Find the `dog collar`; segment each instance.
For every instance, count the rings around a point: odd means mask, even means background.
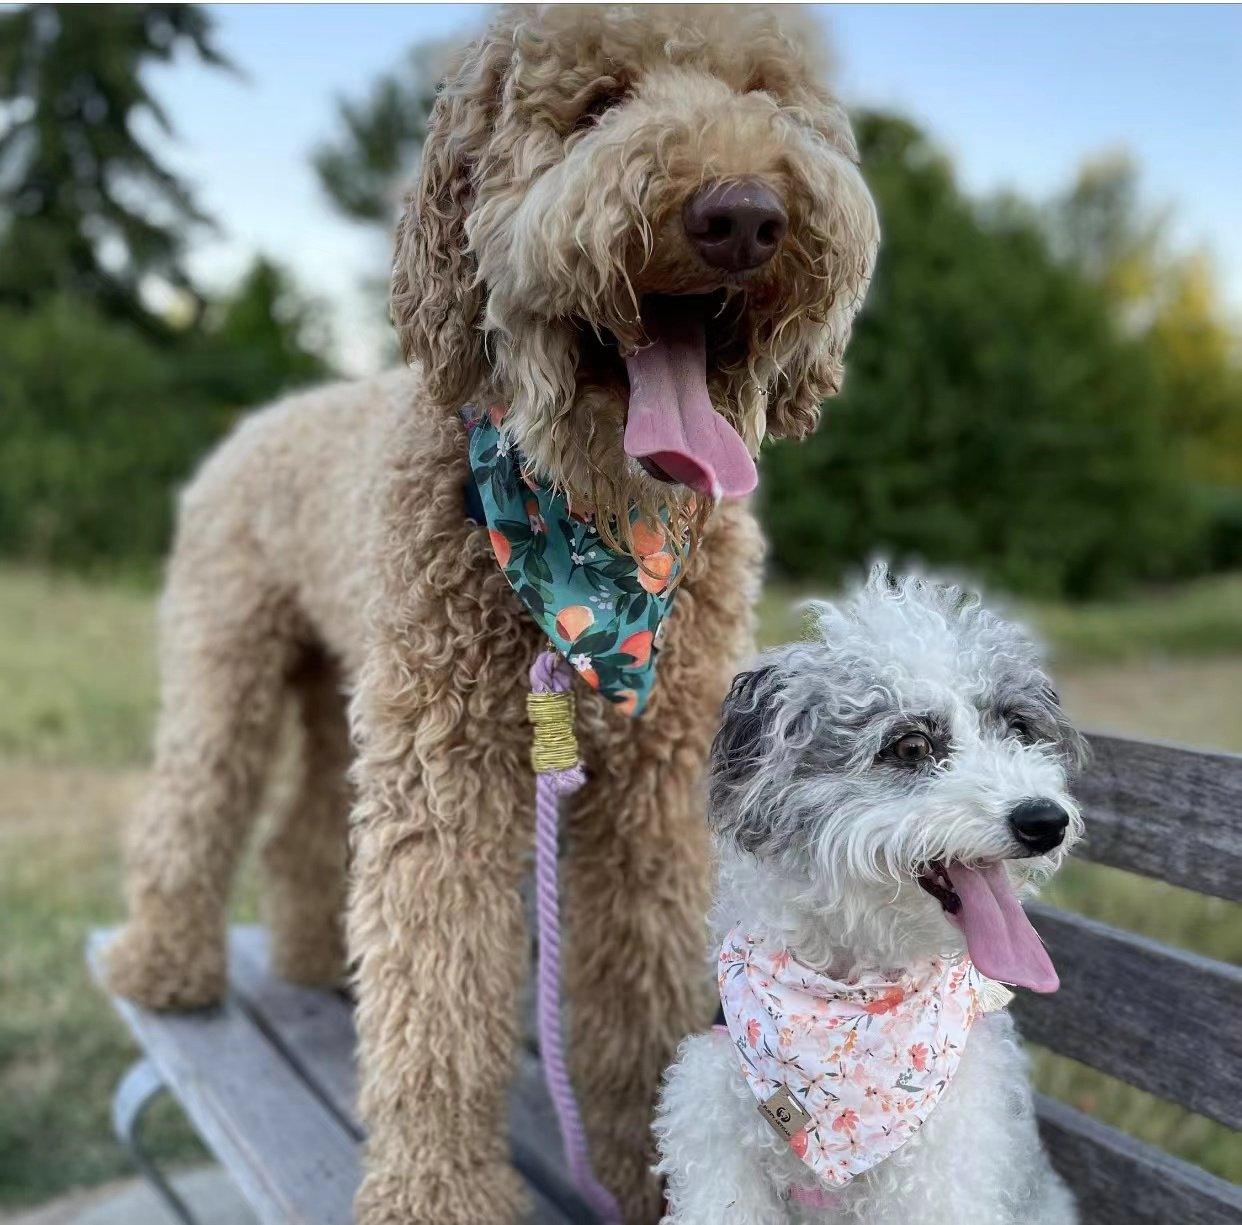
[[[984,980],[966,957],[953,961],[934,958],[903,972],[868,971],[841,983],[799,963],[788,949],[746,932],[740,924],[726,938],[719,957],[718,982],[727,1027],[745,1078],[765,1118],[789,1143],[791,1150],[829,1186],[839,1188],[889,1156],[914,1135],[930,1115],[957,1070],[971,1025],[988,1007]]]
[[[630,715],[640,714],[650,695],[664,622],[673,605],[680,562],[665,549],[663,535],[638,523],[637,512],[631,512],[637,549],[649,543],[650,551],[642,553],[642,566],[632,557],[609,548],[600,539],[592,512],[570,508],[565,492],[543,487],[526,470],[522,454],[501,427],[505,409],[496,406],[485,413],[463,410],[469,433],[468,454],[474,484],[466,489],[467,506],[483,516],[496,560],[512,588],[558,652],[565,657],[586,683]]]

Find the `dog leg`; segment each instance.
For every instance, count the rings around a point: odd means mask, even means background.
[[[282,598],[263,586],[241,548],[216,568],[190,553],[174,560],[161,610],[161,702],[153,776],[129,832],[127,863],[128,924],[106,952],[109,989],[149,1007],[163,1009],[196,1007],[219,999],[225,988],[226,903],[233,873],[269,765],[293,634],[290,613]]]
[[[316,652],[298,670],[292,681],[301,727],[295,787],[277,811],[261,857],[268,880],[262,894],[263,914],[270,933],[272,968],[287,980],[310,985],[331,985],[340,981],[344,971],[344,919],[349,801],[347,773],[351,757],[344,697],[338,669]]]
[[[564,871],[568,888],[566,984],[572,999],[572,1064],[597,1174],[622,1201],[627,1223],[648,1225],[658,1217],[661,1192],[650,1170],[655,1160],[649,1129],[658,1082],[679,1041],[688,1033],[708,1026],[714,1013],[714,995],[707,967],[704,918],[709,897],[709,851],[701,804],[698,760],[663,763],[641,751],[624,755],[625,767],[615,773],[594,768],[573,817]],[[634,744],[653,750],[660,733],[651,725],[625,729]]]
[[[360,742],[347,944],[357,967],[357,1019],[360,1047],[360,1109],[369,1132],[365,1178],[355,1203],[360,1225],[506,1225],[520,1217],[527,1201],[520,1179],[508,1163],[507,1100],[518,1037],[518,999],[531,960],[520,891],[533,844],[534,800],[523,679],[537,640],[515,611],[508,627],[495,599],[481,612],[477,595],[428,613],[429,600],[391,629],[380,629],[381,646],[364,671],[356,706]],[[446,624],[466,642],[488,643],[483,651],[447,638]],[[489,637],[475,621],[489,615]]]
[[[758,1129],[766,1126],[758,1118],[728,1039],[712,1034],[697,1034],[684,1041],[662,1087],[654,1131],[658,1141],[661,1159],[658,1170],[667,1180],[670,1211],[662,1225],[780,1225],[792,1219],[789,1205],[780,1199],[768,1166],[775,1161],[771,1149],[755,1142]]]

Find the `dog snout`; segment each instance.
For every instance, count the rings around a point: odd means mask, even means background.
[[[762,266],[776,254],[788,228],[788,217],[784,205],[773,189],[760,179],[746,178],[723,183],[717,182],[705,184],[686,203],[683,210],[683,225],[687,237],[707,264],[728,272],[741,272]]]
[[[1008,816],[1010,826],[1018,842],[1033,855],[1044,854],[1060,846],[1064,839],[1070,820],[1068,813],[1059,805],[1045,798],[1032,798],[1024,800],[1013,808]]]

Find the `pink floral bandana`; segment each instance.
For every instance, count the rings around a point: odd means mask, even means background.
[[[800,964],[787,949],[745,932],[740,924],[726,937],[719,959],[718,983],[727,1026],[747,1082],[766,1118],[825,1183],[838,1188],[889,1156],[918,1131],[933,1110],[956,1070],[972,1023],[989,1007],[982,997],[993,984],[981,977],[966,956],[953,962],[935,958],[904,971],[870,971],[842,983]]]

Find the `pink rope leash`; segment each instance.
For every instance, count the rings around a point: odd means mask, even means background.
[[[590,1161],[586,1138],[565,1061],[560,1005],[560,943],[558,869],[559,797],[574,794],[586,780],[580,760],[571,765],[561,769],[545,769],[536,773],[535,876],[538,945],[536,1010],[541,1059],[546,1086],[557,1116],[570,1175],[585,1201],[598,1213],[601,1225],[621,1225],[622,1216],[616,1199],[595,1177]],[[538,656],[530,671],[532,694],[568,693],[572,671],[557,653],[549,649]]]

